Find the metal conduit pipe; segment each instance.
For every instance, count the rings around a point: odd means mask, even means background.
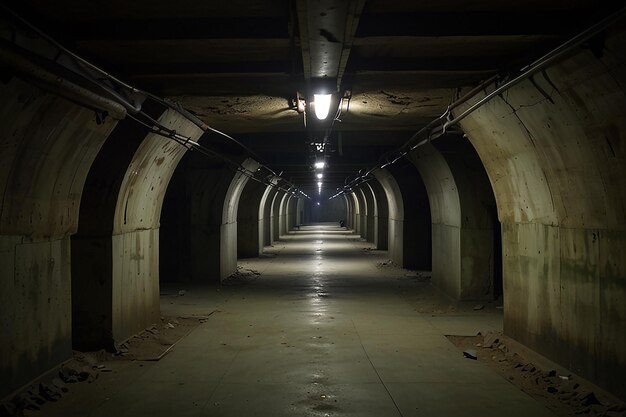
[[[450,119],[453,109],[466,102],[497,80],[499,76],[494,76],[482,83],[457,100],[450,104],[443,114],[429,123],[417,132],[396,151],[387,153],[384,157],[387,161],[379,167],[378,165],[370,169],[363,175],[358,176],[344,187],[345,189],[360,183],[376,169],[381,169],[396,162],[413,150],[445,134],[448,128],[455,125],[496,96],[501,94],[522,81],[529,78],[570,53],[584,42],[606,29],[626,15],[626,6],[622,8],[601,20],[587,29],[555,48],[530,64],[522,68],[519,75],[498,87],[457,116]],[[426,138],[411,146],[412,141],[427,133]],[[388,160],[388,156],[395,152],[397,156],[391,161]]]
[[[65,98],[80,105],[94,110],[105,111],[112,117],[118,120],[124,119],[127,114],[126,108],[117,102],[99,95],[57,75],[43,68],[25,57],[11,48],[6,42],[2,41],[0,44],[0,61],[14,70],[21,76],[43,89]]]
[[[185,109],[179,104],[133,87],[69,50],[42,31],[1,3],[0,8],[4,9],[7,13],[65,54],[70,57],[78,63],[95,72],[107,79],[129,90],[133,93],[149,98],[180,113],[181,114],[204,131],[211,131],[229,139],[241,147],[259,162],[261,163],[261,167],[273,175],[278,176],[263,160],[250,149],[242,143],[231,136],[209,126],[196,116]],[[172,135],[176,135],[176,132],[163,126],[143,112],[141,110],[141,104],[132,103],[119,93],[103,83],[87,74],[83,73],[81,75],[110,95],[125,107],[128,112],[147,118],[147,119],[161,130],[169,133],[168,138]]]
[[[573,49],[578,47],[583,43],[624,17],[626,13],[626,7],[623,8],[603,19],[597,23],[556,48],[521,70],[521,74],[499,87],[472,105],[459,115],[446,122],[443,127],[444,133],[447,127],[457,124],[466,117],[496,96],[535,74],[570,53]],[[465,99],[465,102],[469,99]]]

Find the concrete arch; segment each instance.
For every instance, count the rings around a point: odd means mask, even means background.
[[[365,183],[358,186],[363,196],[365,202],[366,210],[366,228],[367,232],[365,237],[368,242],[372,243],[376,243],[377,226],[377,206],[374,195],[371,188]]]
[[[288,218],[287,220],[288,204],[289,200],[292,196],[290,192],[286,192],[280,200],[279,207],[278,217],[279,225],[278,236],[279,238],[287,234],[288,230]]]
[[[252,180],[247,182],[242,192],[239,202],[237,213],[237,258],[243,258],[256,257],[262,252],[263,246],[263,213],[262,204],[264,198],[272,187],[257,181]]]
[[[272,225],[272,202],[278,190],[274,185],[266,188],[261,200],[259,207],[259,242],[260,254],[262,251],[264,246],[270,246],[272,243],[272,233],[271,229]],[[275,185],[275,182],[271,182]]]
[[[205,156],[191,153],[185,161],[184,166],[180,171],[180,176],[187,190],[189,224],[191,225],[188,238],[189,246],[188,262],[191,267],[190,276],[193,281],[222,281],[236,271],[237,261],[237,214],[241,193],[250,178],[242,172],[236,171],[218,159],[209,165]],[[260,164],[252,159],[240,157],[242,166],[249,172],[255,172]]]
[[[426,190],[422,180],[414,166],[404,158],[385,170],[378,169],[373,172],[386,193],[389,206],[389,226],[388,241],[390,256],[392,260],[403,267],[430,270],[431,266],[431,229],[430,210]]]
[[[0,167],[0,191],[3,196],[0,206],[0,271],[3,278],[0,282],[0,315],[3,319],[3,338],[11,342],[0,344],[0,397],[4,397],[14,389],[70,357],[72,348],[71,315],[71,251],[70,236],[76,232],[78,225],[79,206],[84,184],[90,167],[104,141],[116,124],[116,120],[108,118],[101,124],[97,124],[94,112],[39,89],[13,77],[7,83],[0,83]]]
[[[349,229],[353,228],[353,219],[354,213],[353,200],[345,194],[342,194],[346,204],[346,225],[347,229]]]
[[[404,205],[400,189],[395,179],[387,169],[375,169],[372,173],[384,191],[388,205],[388,248],[390,259],[399,265],[403,265],[404,254],[403,251],[403,239]]]
[[[159,316],[159,231],[162,204],[169,182],[186,149],[175,142],[154,134],[147,134],[144,128],[129,120],[119,124],[109,137],[92,166],[86,182],[81,205],[78,232],[72,239],[72,255],[73,327],[75,344],[84,348],[113,347],[113,343],[123,341],[157,320]],[[202,134],[201,130],[176,112],[169,110],[159,116],[160,123],[197,140]]]
[[[426,187],[430,206],[432,225],[432,273],[433,283],[455,299],[492,299],[494,283],[494,246],[493,227],[490,208],[495,209],[495,203],[488,180],[477,155],[467,140],[457,137],[440,138],[436,143],[445,150],[443,152],[429,143],[416,149],[407,156],[418,169]]]
[[[289,199],[287,205],[287,214],[286,218],[287,220],[286,229],[287,233],[292,230],[296,226],[298,213],[297,209],[299,200],[299,198],[292,194]]]
[[[271,203],[271,242],[280,241],[280,208],[282,200],[285,194],[285,192],[281,190],[275,194]]]
[[[626,158],[624,147],[626,124],[622,111],[626,106],[624,55],[626,37],[623,26],[608,35],[600,58],[586,49],[548,69],[545,74],[523,82],[508,91],[506,96],[494,98],[463,121],[462,125],[484,164],[495,193],[502,229],[505,299],[504,326],[507,334],[541,353],[622,395],[626,394],[626,387],[622,376],[626,371],[626,335],[623,330],[626,319],[624,278],[626,269]]]
[[[354,194],[358,202],[360,210],[358,217],[359,229],[359,233],[363,239],[367,239],[367,235],[368,231],[367,226],[367,222],[368,208],[366,200],[360,187],[354,188]]]
[[[374,212],[374,222],[375,226],[374,233],[374,243],[379,250],[388,250],[388,238],[389,232],[388,223],[389,213],[387,196],[380,184],[376,179],[372,179],[364,184],[365,187],[369,188],[373,196]]]
[[[352,214],[351,222],[354,233],[360,235],[361,228],[360,219],[361,208],[359,204],[359,201],[353,190],[348,194],[350,201],[351,199],[353,209]]]

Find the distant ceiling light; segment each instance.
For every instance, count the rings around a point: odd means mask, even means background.
[[[322,182],[319,182],[317,183],[318,187],[322,187]]]
[[[315,112],[316,117],[320,120],[326,119],[329,113],[331,102],[331,94],[314,94]]]
[[[325,162],[321,161],[320,162],[316,162],[314,165],[316,169],[323,169],[325,166]]]
[[[318,173],[317,176],[318,179],[322,179],[323,178],[323,174],[322,173]]]
[[[317,205],[320,206],[320,202],[317,202]]]

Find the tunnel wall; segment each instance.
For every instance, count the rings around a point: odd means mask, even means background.
[[[388,210],[388,230],[387,249],[391,260],[399,265],[403,265],[404,259],[403,243],[404,215],[404,204],[402,198],[402,194],[398,185],[395,179],[387,169],[377,169],[372,172],[385,193]]]
[[[378,218],[377,215],[377,206],[375,201],[375,197],[371,188],[366,183],[358,187],[363,195],[367,209],[366,222],[366,228],[367,232],[365,237],[368,242],[373,243],[377,241]]]
[[[363,194],[362,189],[357,187],[354,191],[354,194],[359,203],[360,211],[358,218],[359,224],[359,233],[363,239],[366,239],[368,231],[367,227],[367,223],[368,209],[367,202]]]
[[[89,168],[103,142],[117,122],[110,118],[98,126],[93,112],[13,78],[0,86],[0,187],[3,197],[0,208],[0,316],[2,320],[0,331],[3,341],[0,345],[0,399],[71,356],[71,254],[70,235],[76,232],[81,194]]]
[[[224,165],[221,161],[210,163],[204,155],[193,155],[185,176],[191,200],[190,215],[190,259],[192,279],[196,281],[222,281],[236,271],[237,263],[237,211],[242,190],[250,178],[239,171],[235,171],[228,165]],[[241,165],[250,172],[255,172],[259,165],[256,161],[249,158],[243,158]]]
[[[278,239],[283,236],[287,234],[288,230],[288,213],[287,215],[288,209],[288,202],[291,197],[291,193],[284,193],[281,198],[278,208],[278,224],[279,222],[278,231]]]
[[[503,95],[493,99],[461,123],[484,163],[495,193],[502,228],[505,311],[504,326],[506,334],[621,396],[626,397],[626,331],[626,280],[626,150],[625,144],[626,120],[623,113],[626,108],[626,37],[621,27],[608,36],[601,57],[585,49],[536,76],[519,84]]]
[[[272,243],[280,240],[280,205],[285,194],[285,191],[279,190],[274,196],[271,202],[271,239]]]
[[[346,214],[345,225],[347,229],[351,229],[353,226],[353,214],[354,210],[353,205],[353,200],[344,193],[342,196],[345,202],[346,206]]]
[[[265,190],[259,205],[259,255],[265,246],[270,246],[272,243],[272,236],[271,232],[272,222],[272,214],[271,207],[274,197],[278,191],[277,187],[268,186]]]
[[[467,140],[461,137],[449,137],[436,140],[437,145],[446,144],[444,153],[430,143],[413,150],[408,156],[418,169],[426,187],[430,206],[432,226],[432,282],[453,298],[459,300],[493,299],[494,258],[493,229],[488,205],[495,206],[488,179],[476,154]]]
[[[81,203],[78,233],[72,237],[72,290],[74,346],[83,349],[113,348],[113,342],[121,342],[159,319],[159,229],[162,204],[171,177],[186,149],[170,140],[154,134],[146,134],[146,129],[133,122],[125,120],[119,124],[109,137],[91,167]],[[202,134],[201,130],[174,111],[168,110],[158,118],[163,125],[196,139]]]
[[[376,227],[374,244],[378,250],[388,250],[388,236],[389,232],[388,227],[388,221],[389,213],[387,197],[385,192],[378,181],[379,180],[373,179],[364,184],[363,186],[368,187],[374,197],[373,200],[375,207],[375,223]]]
[[[142,142],[127,169],[121,185],[114,216],[112,243],[112,292],[113,336],[114,340],[124,340],[158,320],[160,315],[158,263],[159,259],[159,223],[164,196],[171,178],[186,149],[173,141],[154,134],[148,134]],[[202,130],[179,114],[168,109],[158,120],[161,124],[195,140],[202,136]]]
[[[247,182],[241,194],[237,210],[237,258],[245,258],[256,257],[262,252],[263,246],[263,210],[261,210],[261,202],[271,187],[257,181],[252,180]]]

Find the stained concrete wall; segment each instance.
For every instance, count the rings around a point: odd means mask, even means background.
[[[279,190],[274,196],[271,203],[271,242],[280,241],[280,210],[281,204],[285,195],[285,191]]]
[[[347,195],[346,194],[342,194],[342,196],[346,204],[346,227],[349,229],[353,229],[354,225],[353,223],[354,215],[354,208],[353,199]]]
[[[368,209],[367,202],[361,188],[355,188],[354,194],[358,202],[360,208],[360,212],[358,216],[359,228],[359,233],[362,238],[366,239],[368,231],[367,227],[367,223]]]
[[[494,277],[494,244],[493,229],[490,207],[496,208],[488,179],[476,153],[466,139],[459,137],[442,137],[435,142],[442,150],[430,144],[422,146],[409,153],[408,157],[418,169],[426,187],[430,207],[432,226],[432,282],[453,298],[460,300],[493,299]]]
[[[297,223],[298,213],[298,205],[299,199],[294,195],[289,198],[287,209],[287,232],[293,230]]]
[[[288,201],[292,195],[290,193],[286,193],[281,196],[278,208],[278,238],[287,234],[287,207]]]
[[[388,250],[388,237],[389,233],[388,222],[389,212],[387,196],[379,182],[375,179],[373,179],[364,184],[363,186],[369,188],[374,197],[373,200],[375,213],[374,214],[374,222],[376,226],[374,234],[374,242],[373,242],[378,250]]]
[[[192,155],[187,162],[187,168],[183,174],[187,185],[190,201],[190,251],[191,279],[198,282],[222,281],[236,271],[237,263],[237,211],[242,190],[250,178],[240,171],[234,171],[231,166],[217,161],[210,163],[204,155]],[[258,162],[248,158],[243,159],[240,164],[250,172],[255,172],[259,166]]]
[[[358,199],[354,191],[348,194],[348,198],[351,200],[353,209],[352,214],[351,223],[354,233],[360,235],[361,231],[361,224],[360,220],[361,212],[361,207]]]
[[[372,173],[384,191],[388,207],[388,238],[387,240],[389,256],[392,261],[399,265],[403,265],[404,260],[403,241],[404,206],[400,189],[395,179],[387,169],[375,169]]]
[[[279,190],[275,187],[267,187],[261,199],[259,206],[259,246],[260,250],[259,255],[262,251],[264,246],[270,246],[272,243],[272,204],[274,197]]]
[[[377,206],[373,192],[370,186],[365,183],[358,187],[363,196],[367,210],[365,219],[366,223],[366,240],[371,243],[375,243],[377,240],[378,227]]]
[[[388,247],[390,258],[396,263],[406,268],[430,270],[431,266],[431,229],[430,210],[426,190],[422,180],[414,166],[405,159],[386,169],[377,169],[373,173],[385,192],[389,208],[388,231]]]
[[[504,289],[504,326],[506,334],[616,393],[622,397],[626,397],[626,280],[626,152],[625,143],[626,121],[624,110],[626,106],[626,32],[622,28],[610,30],[600,57],[584,49],[544,73],[519,84],[504,95],[493,99],[461,123],[485,165],[494,192],[502,225]]]
[[[114,342],[121,342],[159,319],[159,224],[164,197],[170,180],[186,149],[173,141],[154,134],[147,134],[146,129],[130,120],[125,120],[116,127],[99,153],[90,170],[81,204],[78,233],[72,237],[72,290],[74,345],[83,349],[112,348]],[[198,140],[203,131],[174,111],[167,110],[158,118],[161,124]]]
[[[0,192],[3,196],[0,206],[0,309],[2,342],[0,346],[0,399],[6,395],[71,356],[71,260],[70,237],[77,229],[79,205],[84,182],[91,164],[105,139],[117,123],[109,117],[103,124],[96,124],[95,113],[13,78],[0,86]]]
[[[263,210],[261,210],[261,203],[271,187],[257,181],[251,180],[244,187],[239,201],[239,205],[237,211],[237,258],[243,258],[256,257],[262,252],[263,246]]]

